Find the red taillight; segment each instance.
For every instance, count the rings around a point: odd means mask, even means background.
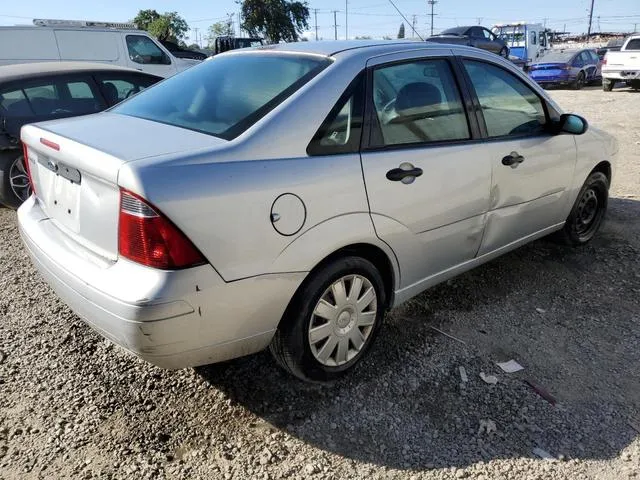
[[[601,63],[602,65],[606,65],[607,63],[607,61],[606,57],[602,59]]]
[[[184,234],[177,227],[140,197],[121,188],[119,222],[119,255],[138,263],[151,267],[161,269],[181,269],[206,263],[205,258]]]
[[[35,193],[35,188],[34,184],[30,170],[27,145],[23,143],[23,156],[25,169],[31,186],[32,192]]]
[[[56,143],[51,141],[44,138],[40,138],[40,143],[44,145],[57,151],[61,150],[59,144]]]

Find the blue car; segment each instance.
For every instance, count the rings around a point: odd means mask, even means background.
[[[579,91],[585,84],[593,84],[601,81],[601,60],[595,51],[588,49],[564,49],[548,51],[529,66],[529,76],[544,88],[552,86],[568,86]]]

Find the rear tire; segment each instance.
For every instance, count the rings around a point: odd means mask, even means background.
[[[16,150],[4,153],[0,157],[0,203],[12,209],[17,209],[28,197],[31,193],[28,176],[24,166],[24,159],[22,153]]]
[[[611,92],[613,89],[615,85],[615,82],[611,80],[606,79],[602,79],[602,83],[603,91],[607,92]]]
[[[584,72],[580,72],[577,77],[575,81],[573,82],[572,87],[575,90],[581,90],[583,87],[585,83],[585,76]]]
[[[324,382],[335,380],[346,374],[364,357],[380,329],[386,305],[386,299],[383,278],[372,263],[360,257],[350,256],[332,261],[311,274],[299,289],[287,309],[271,343],[270,350],[278,364],[290,373],[305,381]]]
[[[594,172],[587,178],[578,195],[575,203],[567,219],[563,228],[556,235],[556,239],[565,244],[575,246],[583,245],[589,242],[595,235],[602,225],[607,207],[609,184],[607,176],[600,172]]]

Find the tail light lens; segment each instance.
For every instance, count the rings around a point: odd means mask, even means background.
[[[206,263],[205,258],[185,235],[168,219],[138,196],[126,190],[120,189],[120,204],[118,241],[119,245],[119,255],[133,261],[150,267],[167,270],[188,268]]]
[[[601,62],[602,65],[606,65],[607,64],[607,60],[606,57],[602,59]]]
[[[28,155],[28,150],[27,145],[23,143],[22,145],[23,147],[23,156],[25,169],[28,177],[32,192],[35,193],[35,188],[34,184],[30,170]]]

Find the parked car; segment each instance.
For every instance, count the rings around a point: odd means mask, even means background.
[[[613,51],[607,52],[603,61],[602,73],[603,79],[603,91],[611,91],[617,82],[623,82],[628,86],[637,90],[640,90],[640,35],[633,35],[628,37],[618,52]]]
[[[208,55],[199,51],[194,50],[182,47],[174,42],[168,41],[159,40],[160,43],[173,55],[178,58],[184,58],[201,61],[205,60],[208,56]]]
[[[42,121],[89,114],[101,111],[159,81],[161,77],[140,72],[136,70],[101,64],[96,64],[85,62],[54,62],[50,63],[22,64],[7,66],[0,66],[0,203],[16,209],[31,193],[22,153],[22,147],[19,140],[20,128],[25,124]]]
[[[8,65],[22,63],[61,61],[78,61],[101,62],[131,68],[161,77],[169,77],[200,62],[196,60],[175,57],[154,38],[146,32],[137,30],[132,24],[121,23],[34,19],[34,26],[0,26],[0,65]]]
[[[472,46],[498,54],[503,57],[509,58],[509,48],[505,41],[486,28],[479,26],[462,26],[447,29],[438,34],[427,38],[427,41],[432,42]]]
[[[264,45],[264,41],[260,38],[256,37],[246,37],[224,36],[219,36],[214,40],[213,55],[216,55],[227,51],[236,49],[256,47]]]
[[[537,83],[544,87],[557,86],[569,86],[574,89],[579,90],[584,86],[602,81],[601,62],[595,51],[588,49],[561,49],[547,51],[544,56],[531,64],[529,68],[529,74]]]
[[[592,239],[604,218],[617,149],[615,140],[577,115],[566,114],[533,81],[508,61],[479,49],[412,42],[301,42],[222,54],[135,96],[106,112],[84,118],[23,126],[22,135],[35,194],[18,210],[19,231],[35,265],[55,291],[85,321],[114,342],[161,367],[174,368],[213,363],[270,348],[278,362],[297,377],[318,381],[333,379],[352,369],[364,356],[380,328],[384,312],[436,284],[551,232],[570,245],[583,245]]]

